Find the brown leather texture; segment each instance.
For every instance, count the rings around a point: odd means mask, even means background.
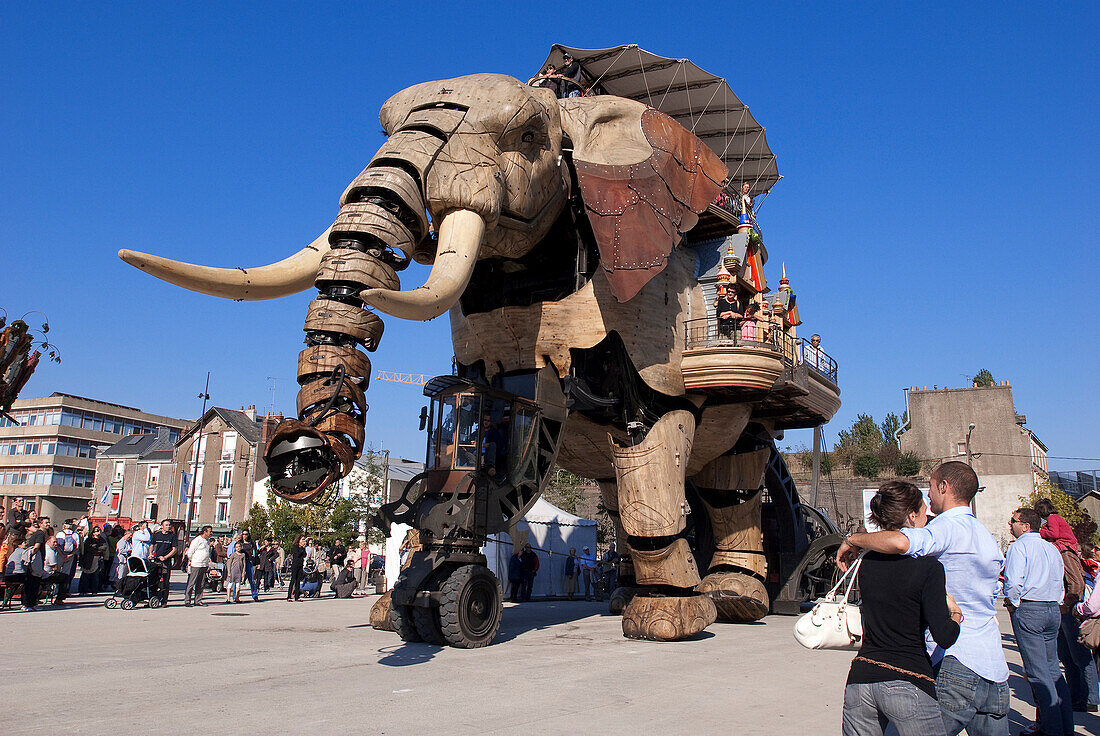
[[[646,109],[641,116],[641,129],[654,152],[647,160],[631,165],[609,165],[575,160],[578,181],[612,293],[620,302],[628,301],[667,265],[668,255],[718,193],[728,173],[727,167],[702,141],[668,116],[654,109]]]

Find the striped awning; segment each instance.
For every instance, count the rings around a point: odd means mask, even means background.
[[[671,59],[650,53],[633,44],[604,49],[578,49],[555,44],[543,65],[551,64],[560,67],[567,52],[581,65],[583,86],[593,89],[588,94],[602,93],[615,95],[643,102],[672,117],[706,143],[726,164],[730,171],[731,190],[739,191],[741,181],[750,182],[752,196],[765,193],[780,179],[775,156],[768,146],[764,129],[734,93],[725,79],[704,71],[687,59]]]

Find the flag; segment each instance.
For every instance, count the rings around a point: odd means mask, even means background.
[[[180,482],[179,505],[187,502],[192,478],[192,474],[186,472],[182,472]]]
[[[100,500],[100,505],[107,505],[110,495],[110,484],[105,485],[103,494]]]

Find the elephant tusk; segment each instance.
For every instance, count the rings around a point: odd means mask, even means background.
[[[322,256],[329,248],[327,229],[322,235],[297,253],[281,261],[261,267],[229,269],[194,265],[126,249],[120,250],[118,255],[124,261],[162,280],[193,291],[230,299],[256,301],[277,298],[301,292],[313,286]]]
[[[443,314],[455,304],[469,283],[475,267],[482,237],[485,231],[485,221],[477,213],[467,210],[455,210],[444,216],[439,226],[438,246],[434,263],[425,284],[410,291],[395,291],[383,289],[366,289],[359,294],[365,303],[386,314],[399,318],[413,320],[428,320]]]

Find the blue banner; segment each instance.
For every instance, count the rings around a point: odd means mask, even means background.
[[[100,505],[105,505],[108,503],[110,494],[110,484],[105,485],[103,494],[100,500]]]
[[[192,474],[186,472],[182,472],[180,481],[179,504],[187,503],[192,479]]]

